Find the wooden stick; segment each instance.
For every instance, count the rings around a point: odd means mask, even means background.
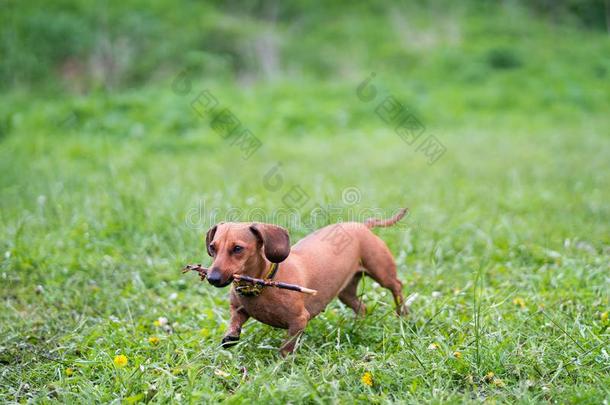
[[[232,276],[234,280],[247,282],[252,284],[266,286],[295,291],[311,295],[316,295],[318,291],[311,289],[292,284],[269,280],[265,280],[237,274]],[[192,265],[187,265],[183,268],[182,273],[185,273],[189,271],[194,271],[198,273],[202,281],[206,278],[208,269],[201,266],[201,264],[190,264]]]

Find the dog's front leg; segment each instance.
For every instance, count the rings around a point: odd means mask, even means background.
[[[299,338],[303,332],[306,326],[309,319],[309,314],[305,311],[302,315],[293,320],[289,325],[288,330],[288,339],[284,342],[280,348],[280,354],[284,357],[293,352],[296,344]]]
[[[235,345],[239,340],[241,332],[242,325],[249,319],[249,315],[240,304],[238,299],[231,294],[230,303],[230,320],[229,327],[227,332],[223,338],[221,343],[222,347],[229,347]]]

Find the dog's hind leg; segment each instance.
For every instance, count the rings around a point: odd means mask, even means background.
[[[389,250],[383,241],[374,235],[370,235],[373,236],[367,242],[367,247],[363,253],[362,260],[363,266],[366,270],[365,274],[372,278],[383,287],[389,289],[393,296],[396,307],[396,311],[398,315],[408,315],[408,309],[404,304],[404,300],[402,292],[402,282],[398,279],[397,274],[396,265],[392,256]]]
[[[341,302],[351,308],[355,312],[357,316],[360,315],[364,316],[366,313],[366,307],[364,303],[358,298],[357,293],[357,288],[360,281],[363,275],[363,272],[359,271],[352,278],[348,283],[341,291],[338,296]]]
[[[376,271],[368,268],[366,274],[372,278],[383,287],[388,289],[392,293],[395,305],[396,305],[396,313],[399,315],[408,315],[409,309],[404,303],[404,298],[402,292],[402,282],[397,278],[395,265],[389,266],[384,269]]]

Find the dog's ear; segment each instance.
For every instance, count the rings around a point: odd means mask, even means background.
[[[286,229],[275,225],[254,223],[250,227],[250,229],[256,237],[259,242],[263,245],[265,257],[273,263],[279,263],[285,260],[288,256],[290,252],[290,244],[289,235]]]
[[[217,228],[219,224],[216,224],[207,231],[206,236],[206,240],[205,245],[206,243],[206,249],[209,256],[212,257],[213,255],[210,249],[210,244],[214,238]]]

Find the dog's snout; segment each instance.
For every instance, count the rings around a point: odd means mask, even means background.
[[[215,267],[211,269],[212,270],[208,273],[207,278],[208,282],[214,286],[220,286],[221,284],[222,275],[219,269]]]

